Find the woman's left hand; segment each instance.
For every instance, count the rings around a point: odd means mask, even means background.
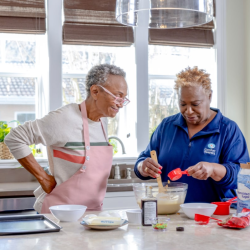
[[[214,168],[213,164],[206,162],[200,162],[195,165],[188,168],[187,170],[190,176],[192,176],[194,178],[201,180],[206,180],[214,174]]]

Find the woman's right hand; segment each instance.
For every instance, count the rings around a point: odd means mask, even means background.
[[[48,194],[52,192],[52,190],[56,187],[56,183],[57,184],[55,179],[54,176],[46,174],[42,179],[43,180],[39,180],[39,182],[43,190]]]
[[[146,159],[138,164],[138,169],[141,174],[142,175],[146,177],[149,176],[153,178],[157,178],[162,172],[161,171],[163,167],[152,159],[153,158],[146,158]]]
[[[44,170],[37,162],[34,157],[32,153],[27,156],[21,159],[18,159],[18,162],[28,171],[36,177],[42,188],[46,193],[50,193],[54,189],[56,185],[56,181],[53,175],[48,175]]]

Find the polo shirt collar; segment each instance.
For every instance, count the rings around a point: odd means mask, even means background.
[[[203,129],[193,136],[193,138],[199,136],[205,135],[213,133],[219,133],[220,131],[220,127],[222,118],[222,114],[219,109],[211,108],[210,109],[212,110],[216,112],[218,112],[217,113],[213,120],[208,124]],[[179,113],[179,115],[175,121],[172,123],[175,125],[182,128],[184,130],[188,133],[188,130],[186,122],[181,113]]]

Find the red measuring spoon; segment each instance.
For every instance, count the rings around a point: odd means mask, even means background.
[[[223,221],[209,216],[199,214],[195,214],[194,220],[203,224],[208,224],[210,219],[216,220],[217,221],[221,221],[219,222]]]
[[[181,178],[183,174],[187,174],[187,176],[189,176],[188,172],[185,170],[186,171],[182,171],[180,170],[182,169],[178,168],[173,170],[168,174],[168,177],[173,181],[175,181]]]

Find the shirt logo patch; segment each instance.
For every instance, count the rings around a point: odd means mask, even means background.
[[[211,143],[209,143],[207,147],[209,148],[204,148],[204,154],[216,155],[215,154],[216,150],[214,150],[215,146],[215,144]]]
[[[212,149],[215,148],[215,144],[211,143],[209,145],[208,143],[208,148]]]

